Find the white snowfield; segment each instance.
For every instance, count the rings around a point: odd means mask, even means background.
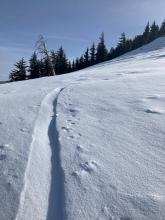
[[[7,84],[0,85],[0,220],[156,220],[165,220],[165,38],[160,38],[150,44],[116,59],[110,62],[106,62],[71,74]]]

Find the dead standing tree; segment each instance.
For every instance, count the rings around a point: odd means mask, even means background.
[[[45,56],[49,63],[51,70],[53,76],[57,75],[55,74],[55,70],[49,54],[49,50],[48,52],[46,45],[46,42],[43,36],[41,35],[40,35],[35,45],[37,51]]]

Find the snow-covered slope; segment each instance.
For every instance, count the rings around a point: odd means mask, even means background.
[[[138,219],[165,219],[165,134],[165,38],[160,38],[148,45],[114,60],[81,71],[66,75],[8,84],[0,85],[0,208],[0,220],[57,220],[88,220],[118,219],[123,220]]]

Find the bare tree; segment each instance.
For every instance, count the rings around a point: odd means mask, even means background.
[[[55,70],[49,54],[49,50],[48,52],[46,45],[46,42],[43,36],[44,35],[40,35],[35,45],[36,50],[40,53],[44,55],[47,59],[51,68],[52,74],[53,76],[57,75],[55,73]]]

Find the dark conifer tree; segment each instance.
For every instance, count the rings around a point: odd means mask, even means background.
[[[95,44],[93,43],[91,48],[90,49],[90,65],[94,65],[96,61],[96,51]]]
[[[109,52],[108,55],[108,60],[110,60],[114,58],[115,58],[114,52],[115,54],[115,49],[112,47]]]
[[[159,35],[159,27],[160,26],[156,25],[155,21],[154,21],[150,28],[150,32],[149,41],[150,42],[156,39]]]
[[[29,70],[28,68],[29,75],[29,79],[39,78],[40,76],[40,64],[37,58],[36,52],[35,54],[34,52],[30,60],[29,61]]]
[[[159,36],[165,36],[165,19],[161,25],[159,32]]]
[[[119,42],[117,46],[118,54],[121,55],[125,53],[126,51],[126,36],[124,32],[121,34],[120,40],[119,38]]]
[[[59,47],[61,48],[57,51],[56,58],[55,70],[57,75],[62,74],[68,73],[67,72],[68,62],[66,56],[66,55],[62,47]]]
[[[50,62],[47,58],[46,56],[42,61],[41,65],[44,65],[42,66],[43,70],[42,68],[43,75],[41,76],[52,76],[52,68],[50,64]]]
[[[55,70],[56,66],[55,68],[56,64],[56,60],[57,54],[56,55],[55,51],[51,51],[51,59],[54,70]]]
[[[72,71],[76,71],[76,65],[74,60],[73,59],[72,66]]]
[[[89,58],[89,50],[88,47],[84,55],[84,67],[88,67],[90,63]]]
[[[132,42],[132,50],[136,49],[142,46],[143,46],[143,35],[139,35],[135,36],[135,37]]]
[[[76,72],[78,69],[79,71],[79,65],[80,61],[79,63],[79,58],[76,58],[75,67]]]
[[[79,65],[78,69],[83,69],[85,67],[84,60],[84,56],[81,56],[79,60]]]
[[[126,36],[124,32],[121,34],[121,36],[119,42],[120,45],[124,48],[125,48],[126,42]]]
[[[104,33],[102,33],[100,39],[100,40],[97,47],[96,57],[96,61],[97,63],[102,62],[107,60],[108,52],[107,48],[106,47],[104,37]]]
[[[150,27],[149,22],[148,22],[143,33],[143,44],[147,44],[149,42],[150,32]]]
[[[45,69],[45,63],[43,59],[39,60],[38,59],[40,73],[40,77],[42,77],[46,76]]]
[[[25,61],[23,57],[22,59],[17,62],[14,66],[15,66],[15,69],[12,70],[10,74],[9,79],[12,81],[18,81],[25,80],[26,78],[26,70],[27,66]]]
[[[125,48],[125,52],[128,52],[132,50],[132,40],[130,39],[126,39]]]
[[[67,73],[73,72],[72,71],[72,66],[70,60],[68,63],[67,69]]]

